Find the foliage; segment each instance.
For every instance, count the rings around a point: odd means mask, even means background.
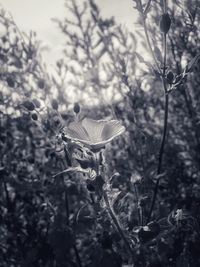
[[[66,0],[66,8],[71,14],[62,21],[55,19],[56,24],[66,37],[66,44],[62,59],[56,63],[55,72],[51,75],[42,60],[42,50],[34,32],[28,36],[20,31],[10,15],[2,9],[0,13],[0,24],[2,28],[0,39],[0,59],[1,63],[0,82],[0,217],[1,227],[0,258],[1,266],[92,266],[117,266],[170,266],[199,266],[200,230],[200,203],[200,90],[199,61],[200,56],[199,11],[199,1],[167,1],[148,1],[134,0],[133,4],[138,13],[138,29],[133,33],[116,23],[114,18],[103,18],[97,4],[92,0],[81,4],[74,0]],[[96,120],[106,118],[120,120],[127,131],[104,147],[95,152],[93,146],[87,147],[77,138],[69,138],[67,131],[75,120],[77,128],[85,116]]]

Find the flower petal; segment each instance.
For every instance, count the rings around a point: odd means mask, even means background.
[[[91,149],[98,149],[96,150],[103,148],[106,144],[110,142],[117,136],[121,134],[125,131],[125,127],[121,125],[119,121],[115,120],[108,121],[104,120],[95,120],[87,118],[86,118],[79,122],[74,122],[70,123],[65,133],[65,135],[69,138],[74,140],[80,142]]]
[[[121,134],[125,131],[125,127],[121,125],[121,123],[120,122],[116,120],[111,120],[113,121],[108,121],[106,125],[105,125],[103,130],[102,133],[102,140],[108,140],[112,139],[111,140],[115,137]]]
[[[84,118],[82,122],[82,126],[84,127],[88,134],[92,143],[100,142],[102,141],[101,136],[102,138],[102,132],[104,127],[107,122],[108,121],[100,120],[95,120],[87,118]]]
[[[66,134],[73,139],[84,140],[90,141],[89,140],[89,136],[84,128],[81,124],[80,122],[72,122],[72,124],[71,122],[67,128],[67,132]]]

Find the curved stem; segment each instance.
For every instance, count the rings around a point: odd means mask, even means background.
[[[113,223],[122,239],[123,239],[124,243],[132,258],[133,258],[133,252],[129,243],[129,242],[124,234],[124,233],[119,223],[114,211],[111,206],[110,203],[110,202],[107,195],[105,191],[103,189],[103,197],[106,204],[106,207],[109,214],[113,222]]]

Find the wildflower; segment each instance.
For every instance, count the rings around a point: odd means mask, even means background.
[[[114,120],[107,121],[105,120],[95,120],[87,118],[85,118],[81,121],[75,122],[70,123],[67,129],[65,134],[67,138],[77,141],[83,144],[92,149],[99,149],[104,148],[106,144],[110,142],[116,137],[121,134],[125,131],[125,127],[121,125],[120,121]]]

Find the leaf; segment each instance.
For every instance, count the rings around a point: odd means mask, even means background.
[[[67,173],[79,173],[77,172],[88,174],[92,177],[95,175],[93,170],[89,169],[90,168],[84,169],[80,167],[71,167],[69,168],[64,170],[52,176],[54,178],[62,174]]]
[[[80,223],[85,226],[84,227],[84,229],[87,225],[87,227],[91,227],[94,223],[95,222],[95,218],[93,217],[87,206],[89,206],[86,204],[82,206],[78,211],[75,219],[76,223]],[[86,207],[88,208],[86,209],[85,209]]]
[[[186,65],[185,70],[184,72],[188,73],[192,71],[194,66],[200,57],[200,53],[198,54]]]
[[[162,62],[162,54],[160,50],[156,45],[154,48],[154,52],[157,58],[160,63]]]
[[[115,203],[117,201],[121,198],[122,194],[122,192],[117,189],[113,189],[112,192],[111,191],[109,195],[108,193],[109,196],[111,205],[113,206]]]
[[[145,60],[141,55],[136,52],[135,53],[135,54],[137,57],[139,61],[139,62],[144,64],[150,68],[152,68],[152,66],[149,62],[145,61]]]

